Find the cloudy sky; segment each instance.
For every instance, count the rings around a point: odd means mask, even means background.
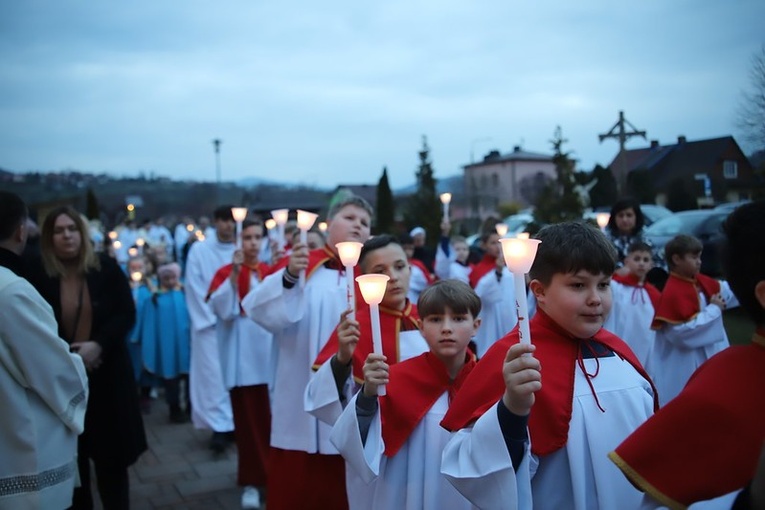
[[[765,3],[761,0],[645,0],[641,2],[538,0],[531,2],[500,0],[390,0],[375,2],[292,0],[175,0],[95,1],[25,0],[0,2],[0,168],[18,172],[72,169],[123,176],[146,174],[214,181],[217,177],[212,139],[221,138],[221,168],[223,181],[254,177],[329,187],[342,183],[376,183],[385,165],[394,189],[413,183],[423,134],[427,137],[437,178],[459,174],[463,165],[495,148],[508,153],[516,144],[532,152],[551,153],[549,140],[558,124],[582,169],[609,163],[618,149],[617,141],[597,141],[616,122],[619,110],[651,139],[670,144],[681,134],[692,140],[736,134],[735,111],[748,80],[751,58],[765,42]],[[633,138],[627,147],[641,147],[649,142]]]

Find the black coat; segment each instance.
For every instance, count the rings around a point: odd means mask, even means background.
[[[112,258],[101,256],[101,269],[87,273],[87,282],[92,308],[91,340],[97,341],[102,346],[102,363],[98,369],[88,372],[90,393],[85,420],[85,431],[80,437],[80,449],[96,461],[121,466],[127,466],[135,462],[140,454],[148,448],[138,398],[137,388],[126,341],[136,317],[135,305],[126,275]],[[64,338],[61,324],[60,279],[47,277],[42,268],[37,269],[31,279],[36,288],[52,307],[59,325],[59,335]]]

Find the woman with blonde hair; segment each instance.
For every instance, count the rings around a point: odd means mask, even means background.
[[[85,430],[78,441],[78,467],[82,486],[76,489],[72,509],[92,509],[93,503],[90,488],[90,460],[94,463],[97,487],[105,509],[129,509],[129,479],[127,469],[147,447],[132,367],[125,340],[135,320],[135,309],[127,277],[114,260],[103,254],[95,254],[87,223],[75,209],[65,205],[51,211],[42,224],[40,241],[42,268],[32,279],[39,292],[53,308],[59,327],[59,335],[70,344],[70,349],[80,355],[88,371],[90,394],[85,420]]]

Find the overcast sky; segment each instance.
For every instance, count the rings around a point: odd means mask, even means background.
[[[736,135],[735,110],[748,80],[751,58],[765,42],[765,2],[761,0],[527,1],[491,0],[388,0],[379,2],[294,0],[223,0],[45,1],[0,1],[0,167],[14,172],[74,170],[123,176],[145,174],[213,181],[217,178],[212,140],[220,138],[222,180],[256,177],[328,187],[343,183],[376,183],[385,165],[394,189],[414,183],[422,134],[427,136],[436,178],[461,174],[461,167],[494,148],[504,153],[519,145],[531,152],[551,153],[550,139],[559,124],[581,170],[608,164],[617,152],[618,142],[597,140],[615,124],[620,109],[634,126],[664,144],[683,134],[690,140]],[[649,142],[634,138],[627,147],[642,147]]]

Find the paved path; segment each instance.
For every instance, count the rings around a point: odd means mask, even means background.
[[[235,445],[231,444],[225,453],[216,457],[207,446],[211,431],[196,430],[191,424],[169,424],[167,407],[161,398],[152,401],[151,413],[143,415],[149,448],[130,469],[131,510],[165,510],[196,509],[201,510],[240,509],[241,490],[236,484],[237,457]]]

